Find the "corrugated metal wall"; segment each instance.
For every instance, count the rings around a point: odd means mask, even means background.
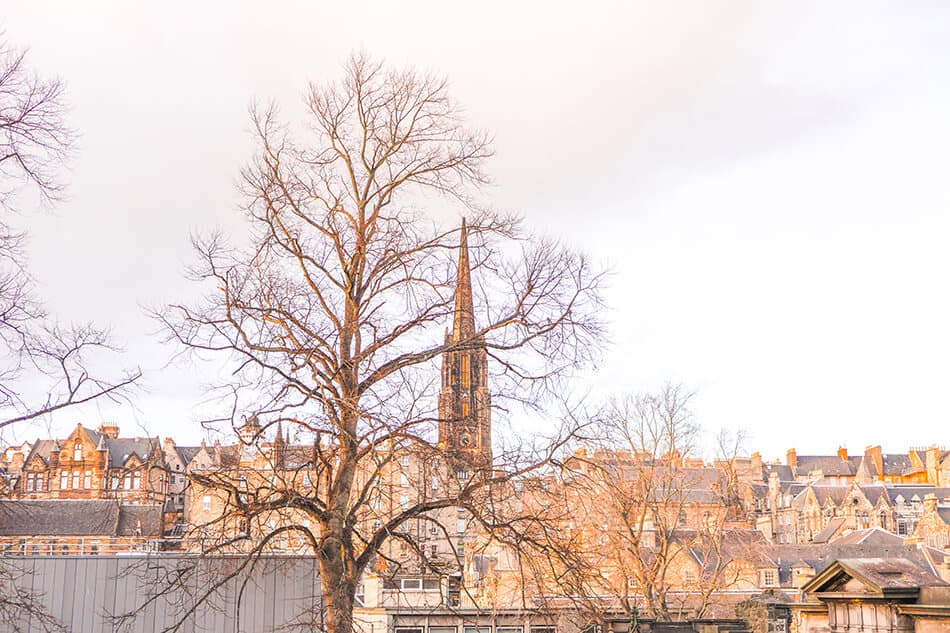
[[[23,593],[5,613],[14,613],[14,617],[0,622],[1,632],[48,633],[40,618],[23,610],[28,595],[34,596],[38,607],[58,620],[71,633],[159,633],[183,618],[182,632],[235,633],[298,632],[315,630],[320,604],[316,559],[311,557],[261,557],[251,568],[239,569],[247,561],[242,558],[203,559],[183,556],[129,557],[32,557],[0,559],[0,603],[14,594],[14,587]],[[125,620],[114,619],[125,614],[135,615]]]

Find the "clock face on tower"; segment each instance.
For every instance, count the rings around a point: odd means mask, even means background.
[[[459,444],[463,447],[467,447],[471,446],[472,442],[472,436],[468,433],[462,433],[459,439]]]

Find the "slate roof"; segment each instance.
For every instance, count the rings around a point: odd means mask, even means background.
[[[844,486],[814,485],[811,488],[815,494],[819,504],[823,506],[830,500],[839,507],[847,495],[848,487]]]
[[[25,459],[24,464],[28,463],[33,457],[35,454],[43,460],[45,464],[49,465],[49,459],[50,453],[57,442],[55,439],[38,439],[34,444],[32,449]]]
[[[816,544],[772,545],[771,552],[779,568],[780,583],[786,587],[791,581],[791,571],[793,567],[803,564],[810,566],[819,574],[838,558],[867,558],[906,559],[925,569],[930,569],[930,564],[925,553],[916,546],[899,543],[890,544],[848,543],[837,542]],[[943,553],[937,550],[929,549],[929,553],[938,560],[942,560]]]
[[[114,536],[120,511],[118,503],[112,500],[19,500],[17,501],[0,501],[0,536]]]
[[[795,478],[790,466],[783,464],[763,464],[762,469],[763,475],[763,479],[767,481],[770,477],[770,473],[774,472],[778,474],[779,481],[793,481]]]
[[[0,501],[0,536],[160,536],[162,529],[161,506],[143,506],[121,505],[114,500],[66,500],[34,500]]]
[[[815,471],[820,471],[825,476],[850,476],[854,475],[857,465],[853,458],[845,460],[837,455],[831,455],[829,456],[797,456],[795,471],[798,475],[803,476],[807,475]]]
[[[902,545],[904,538],[878,527],[873,527],[865,529],[856,530],[846,534],[833,538],[831,542],[836,545],[859,544],[863,544],[871,546],[895,546]]]
[[[821,531],[816,534],[812,540],[813,543],[819,544],[828,542],[842,526],[846,520],[845,517],[833,517]]]
[[[116,530],[116,536],[132,536],[155,537],[162,536],[162,507],[157,505],[125,505],[120,507],[119,519]]]
[[[945,524],[950,525],[950,506],[937,506],[937,515]]]
[[[938,577],[929,569],[929,565],[925,568],[907,559],[874,557],[876,558],[841,558],[836,561],[849,575],[857,575],[881,589],[903,589],[938,586],[945,586],[949,585]]]
[[[109,452],[109,468],[121,468],[126,462],[129,456],[134,453],[144,462],[155,448],[159,448],[159,443],[157,438],[121,438],[117,439],[106,439],[105,442]]]
[[[202,448],[199,446],[192,447],[176,446],[176,449],[183,464],[187,467],[195,456]]]
[[[928,494],[933,494],[939,499],[950,496],[950,488],[946,487],[937,487],[926,485],[891,485],[886,487],[887,493],[892,504],[896,505],[898,496],[903,497],[905,503],[910,503],[915,495],[920,501]]]

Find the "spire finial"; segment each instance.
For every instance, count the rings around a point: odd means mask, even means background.
[[[463,216],[460,233],[460,241],[454,314],[453,339],[457,341],[468,339],[475,335],[474,315],[470,265],[467,238],[467,227],[465,218]]]

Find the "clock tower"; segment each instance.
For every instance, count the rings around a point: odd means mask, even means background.
[[[445,333],[445,344],[448,348],[442,356],[441,392],[439,399],[439,446],[449,454],[476,466],[490,467],[492,462],[490,413],[490,397],[488,389],[487,354],[483,336],[478,335],[475,327],[472,288],[466,224],[463,218],[460,236],[457,279],[454,301],[453,328]]]

